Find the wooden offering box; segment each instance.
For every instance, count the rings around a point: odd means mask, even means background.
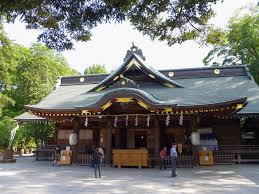
[[[62,150],[61,152],[60,159],[60,163],[58,164],[63,165],[71,165],[72,161],[72,151],[70,151]]]
[[[212,151],[199,151],[199,161],[200,165],[206,165],[211,166],[209,165],[214,165],[213,158],[213,156]]]
[[[118,166],[119,168],[122,166],[138,166],[140,169],[142,166],[147,167],[148,165],[148,150],[144,149],[114,149],[113,152],[113,166]]]

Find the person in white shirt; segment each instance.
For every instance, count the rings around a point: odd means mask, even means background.
[[[103,163],[104,157],[104,151],[102,147],[100,145],[99,147],[99,151],[102,155],[101,160],[101,165]]]
[[[170,151],[171,162],[172,168],[172,172],[171,176],[174,177],[178,176],[176,174],[176,161],[178,157],[177,151],[176,148],[176,143],[174,143],[173,142],[172,147]]]

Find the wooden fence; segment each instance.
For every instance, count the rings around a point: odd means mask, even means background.
[[[228,153],[218,152],[214,152],[213,155],[214,163],[215,165],[226,164],[235,164],[235,154],[233,153]]]
[[[177,161],[177,167],[193,167],[195,163],[192,155],[182,155],[181,157],[180,155]],[[92,155],[83,153],[79,153],[77,157],[77,165],[91,165]],[[160,158],[150,158],[149,160],[150,162],[150,167],[159,166]],[[166,167],[169,168],[171,167],[171,158],[169,157],[167,157],[165,161]]]
[[[224,154],[228,157],[230,157],[232,158],[230,159],[235,161],[231,163],[239,163],[237,164],[244,163],[259,162],[259,145],[221,145],[220,144],[218,153]]]
[[[91,154],[79,153],[77,159],[77,164],[80,165],[91,165],[92,157],[92,155]]]
[[[191,168],[195,166],[195,160],[193,156],[193,155],[189,154],[191,155],[182,155],[178,157],[177,162],[177,167],[182,168]],[[159,166],[160,162],[160,158],[150,158],[150,167],[152,167]],[[166,157],[165,160],[165,164],[167,168],[171,168],[171,159],[170,157]]]

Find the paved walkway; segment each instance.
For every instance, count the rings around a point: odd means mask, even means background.
[[[178,169],[178,178],[170,178],[170,170],[162,171],[155,169],[146,169],[124,168],[120,169],[107,167],[103,168],[103,178],[99,179],[93,178],[93,168],[82,166],[52,167],[50,162],[37,162],[30,159],[18,159],[16,164],[0,164],[0,193],[3,194],[7,193],[32,194],[58,193],[62,194],[67,193],[95,193],[103,193],[107,194],[112,193],[136,193],[140,194],[149,193],[159,194],[176,193],[184,193],[188,194],[197,193],[201,194],[220,193],[243,194],[251,193],[255,194],[259,193],[259,165],[232,165],[205,167],[201,167],[190,169]]]

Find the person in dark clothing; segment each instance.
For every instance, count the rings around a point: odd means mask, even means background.
[[[92,145],[90,150],[88,150],[88,154],[93,156],[93,154],[95,150],[95,145]],[[90,167],[93,168],[94,168],[94,166],[93,157],[90,162]]]
[[[55,148],[55,157],[53,162],[53,166],[58,165],[59,167],[60,155],[61,149],[61,145],[58,143]]]
[[[97,171],[98,169],[99,178],[101,178],[101,171],[100,167],[102,155],[99,151],[99,147],[98,147],[94,150],[93,155],[93,161],[95,169],[95,178],[97,178]]]
[[[165,159],[166,157],[166,147],[164,147],[160,152],[160,170],[162,170],[162,168],[166,169]]]

